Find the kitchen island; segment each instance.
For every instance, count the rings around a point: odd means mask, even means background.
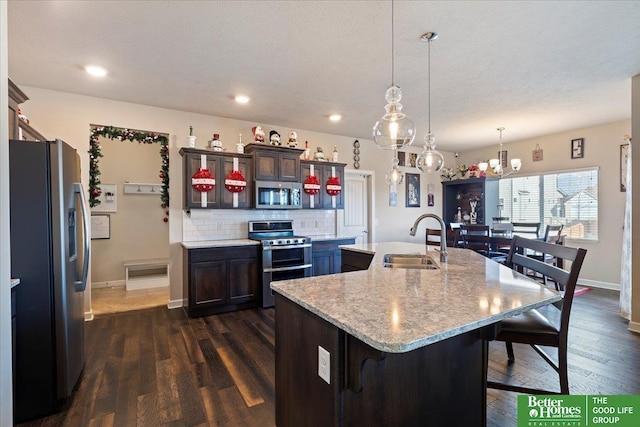
[[[276,295],[276,423],[279,427],[312,425],[333,426],[408,426],[441,425],[480,426],[486,423],[486,380],[488,341],[494,337],[500,320],[558,300],[560,296],[515,271],[468,250],[451,248],[446,262],[441,262],[437,251],[420,244],[404,243],[380,243],[342,246],[344,260],[345,251],[373,259],[366,270],[271,283]],[[428,254],[437,268],[432,270],[383,267],[384,254]],[[322,356],[321,346],[329,355]],[[319,370],[328,381],[319,376]]]

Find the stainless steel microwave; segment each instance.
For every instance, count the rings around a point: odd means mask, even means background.
[[[298,182],[259,181],[255,181],[255,209],[298,209],[302,208],[302,184]]]

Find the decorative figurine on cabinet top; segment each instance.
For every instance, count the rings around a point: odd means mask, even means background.
[[[280,146],[281,144],[280,139],[280,135],[277,131],[273,130],[271,130],[269,136],[270,134],[269,139],[272,146]]]
[[[213,134],[213,138],[212,139],[209,143],[209,148],[215,151],[219,152],[224,151],[224,149],[222,145],[222,143],[219,138],[219,134]]]
[[[261,126],[260,127],[259,125],[252,128],[252,132],[254,136],[254,142],[259,143],[264,143],[265,141],[265,134]]]
[[[297,133],[293,130],[292,129],[289,133],[288,138],[288,146],[291,148],[296,148],[298,144],[297,141]]]
[[[317,151],[314,154],[314,160],[319,161],[326,161],[326,160],[322,147],[317,147]]]

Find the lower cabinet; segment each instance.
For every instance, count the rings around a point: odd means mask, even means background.
[[[183,272],[184,294],[188,299],[185,309],[190,317],[206,315],[231,311],[258,306],[259,300],[260,274],[259,246],[246,246],[192,249],[183,249]]]
[[[355,243],[355,238],[342,238],[344,239],[326,240],[312,242],[312,252],[313,276],[318,276],[330,274],[340,273],[341,271],[342,258],[341,251],[339,247],[341,245],[351,244]]]

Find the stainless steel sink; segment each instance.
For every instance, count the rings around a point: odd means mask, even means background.
[[[383,258],[383,267],[392,268],[419,269],[427,269],[434,270],[439,268],[430,256],[418,254],[385,254]]]

